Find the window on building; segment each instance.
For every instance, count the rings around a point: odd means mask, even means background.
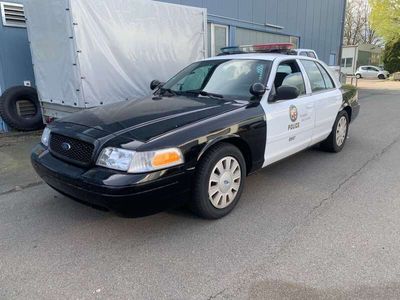
[[[346,61],[346,67],[352,67],[353,65],[353,58],[347,58]]]
[[[300,43],[299,42],[299,37],[294,36],[290,36],[290,43],[294,44],[296,49],[297,48],[298,48]]]
[[[332,66],[336,65],[336,55],[335,53],[331,53],[329,57],[329,65]]]
[[[287,43],[293,41],[292,37],[286,35],[264,32],[256,30],[252,30],[238,27],[236,30],[236,44],[239,45],[260,44],[271,43],[276,43],[280,42]]]
[[[215,56],[221,53],[220,49],[228,46],[229,44],[229,28],[228,26],[211,23],[210,26],[210,54],[211,56]]]
[[[345,67],[346,61],[345,57],[344,59],[343,57],[341,60],[341,67]]]

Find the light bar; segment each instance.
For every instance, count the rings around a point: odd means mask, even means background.
[[[291,50],[295,49],[295,45],[291,43],[270,43],[270,44],[248,45],[234,46],[221,48],[222,55],[240,54],[245,53],[278,53],[291,54]]]

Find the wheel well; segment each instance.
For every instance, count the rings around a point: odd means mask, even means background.
[[[249,146],[245,141],[240,138],[236,137],[230,137],[232,138],[227,138],[219,141],[214,144],[207,149],[201,156],[202,156],[209,151],[209,150],[222,143],[228,143],[233,145],[237,147],[242,153],[245,160],[247,173],[248,175],[252,168],[252,156],[251,151]]]
[[[344,108],[344,111],[346,111],[349,117],[349,121],[351,122],[352,114],[352,109],[348,106]]]

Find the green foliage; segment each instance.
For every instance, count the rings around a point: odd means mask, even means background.
[[[384,38],[386,42],[388,42],[396,40],[400,40],[400,0],[369,0],[370,5],[371,9],[370,19],[372,28],[378,33],[378,35]]]
[[[397,72],[400,71],[400,38],[399,40],[390,42],[386,44],[384,52],[384,58],[383,56],[384,65],[385,69],[391,73]]]

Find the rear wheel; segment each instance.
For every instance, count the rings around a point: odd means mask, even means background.
[[[231,144],[222,143],[209,150],[202,159],[198,165],[191,206],[193,212],[202,218],[211,219],[216,219],[221,218],[230,213],[234,208],[240,199],[243,189],[246,173],[246,163],[240,150]]]
[[[337,153],[341,151],[344,147],[347,138],[349,125],[349,117],[347,111],[341,111],[338,115],[334,124],[333,129],[331,133],[327,139],[321,143],[321,147],[325,150],[331,152]]]

